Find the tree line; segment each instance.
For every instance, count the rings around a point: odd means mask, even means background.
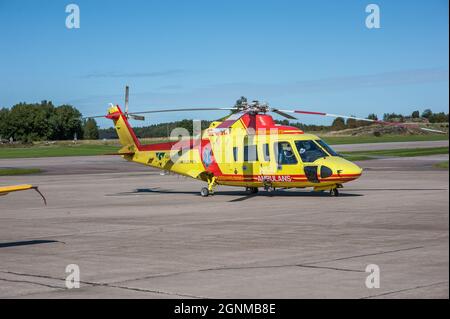
[[[176,128],[183,128],[187,130],[192,136],[193,132],[193,120],[188,119],[184,119],[180,121],[169,122],[154,124],[148,126],[138,127],[133,127],[134,132],[138,138],[156,137],[160,138],[169,137],[172,130]],[[102,139],[114,139],[118,137],[115,130],[112,126],[111,128],[99,129],[99,137]],[[207,129],[210,125],[212,121],[201,120],[201,129],[203,130]]]
[[[383,114],[383,121],[388,122],[417,122],[440,123],[449,123],[449,114],[444,112],[434,113],[428,108],[421,113],[417,110],[410,115],[405,115],[394,113],[387,113]],[[353,119],[349,119],[345,120],[344,118],[338,117],[333,122],[330,128],[331,130],[336,131],[366,126],[372,125],[372,123],[368,121],[357,120]],[[368,115],[367,119],[378,120],[377,115],[372,113]]]
[[[21,103],[17,104],[10,108],[0,108],[0,139],[18,141],[25,143],[42,140],[70,140],[75,138],[80,139],[98,139],[98,128],[96,122],[92,119],[83,121],[81,117],[81,113],[73,106],[65,104],[55,107],[51,101],[43,101],[40,103],[31,103],[33,104]]]
[[[56,106],[50,101],[43,101],[39,103],[19,103],[10,108],[0,108],[0,140],[6,141],[11,139],[27,143],[34,141],[51,140],[92,139],[116,139],[117,135],[114,128],[99,129],[94,119],[82,120],[82,115],[75,107],[65,104]],[[136,135],[141,138],[152,137],[168,137],[173,128],[185,128],[191,135],[193,131],[193,120],[185,119],[180,121],[169,122],[134,128]],[[285,120],[275,120],[279,124],[294,126],[306,131],[320,132],[321,131],[340,130],[370,125],[370,122],[351,119],[336,118],[330,126],[324,125],[309,125],[302,123]],[[410,115],[405,115],[393,113],[385,113],[382,120],[403,122],[408,121],[424,121],[432,123],[444,123],[449,121],[449,114],[444,112],[434,113],[428,109],[422,112],[415,111]],[[212,121],[202,121],[201,130],[208,128]],[[377,114],[369,114],[367,118],[377,120]]]
[[[421,113],[417,110],[413,112],[410,116],[405,116],[401,114],[391,113],[386,113],[382,116],[384,121],[396,121],[400,122],[424,120],[430,123],[449,123],[449,114],[444,112],[434,113],[430,109],[426,109]]]

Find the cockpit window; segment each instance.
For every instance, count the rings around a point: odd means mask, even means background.
[[[320,146],[332,156],[340,156],[337,152],[332,149],[327,143],[322,140],[315,140]]]
[[[311,140],[305,140],[301,141],[296,141],[295,144],[303,162],[313,162],[322,157],[327,157],[328,155],[315,143]]]
[[[281,165],[288,164],[286,165],[293,164],[297,164],[297,159],[289,142],[279,142],[274,144],[275,151],[277,162],[277,163]]]

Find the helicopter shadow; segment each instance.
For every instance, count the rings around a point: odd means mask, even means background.
[[[330,197],[329,192],[298,191],[286,190],[280,189],[281,190],[270,191],[272,192],[262,191],[255,194],[247,194],[243,191],[219,191],[214,193],[214,196],[242,196],[231,200],[228,202],[238,202],[246,200],[253,198],[270,197]],[[142,188],[136,189],[131,192],[125,192],[113,194],[105,195],[108,196],[117,196],[140,195],[165,194],[185,194],[190,195],[201,196],[198,191],[183,191],[164,189],[158,188]],[[363,194],[347,193],[340,193],[339,197],[355,197],[364,196]]]

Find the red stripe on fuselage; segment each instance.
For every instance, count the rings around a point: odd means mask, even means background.
[[[292,181],[307,181],[306,175],[271,175],[267,176],[261,175],[247,175],[227,174],[223,174],[219,176],[219,181],[254,181],[254,180],[258,181],[258,178],[271,177],[285,176],[289,176]],[[319,180],[324,182],[328,181],[353,180],[359,177],[362,174],[342,174],[338,175],[336,174],[326,178],[319,178]],[[281,180],[279,181],[272,181],[275,182],[287,182]]]

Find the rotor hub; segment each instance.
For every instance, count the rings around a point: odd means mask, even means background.
[[[261,103],[257,100],[255,100],[250,103],[248,103],[245,101],[241,103],[235,108],[240,111],[245,111],[252,114],[266,113],[269,112],[269,105],[266,103]]]

